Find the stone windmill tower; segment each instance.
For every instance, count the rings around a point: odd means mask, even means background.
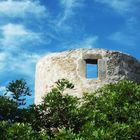
[[[67,79],[75,85],[75,86],[74,90],[70,92],[72,95],[80,97],[82,96],[83,92],[90,92],[95,90],[100,87],[101,87],[106,84],[119,81],[126,78],[133,81],[140,82],[140,62],[131,56],[130,55],[121,53],[122,52],[111,51],[100,49],[75,49],[77,50],[72,50],[59,53],[54,53],[46,56],[39,60],[39,61],[36,66],[35,87],[35,103],[37,104],[41,102],[41,97],[49,91],[50,91],[52,87],[55,83],[57,80],[62,79],[62,78]],[[91,72],[88,76],[88,71],[91,71]],[[90,66],[90,69],[88,70],[88,66]],[[92,71],[92,67],[93,67],[93,71]]]

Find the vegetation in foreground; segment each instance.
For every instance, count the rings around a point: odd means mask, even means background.
[[[72,89],[74,85],[68,81],[64,79],[57,81],[55,86],[43,99],[42,104],[38,105],[32,105],[27,108],[21,108],[20,106],[26,104],[26,100],[25,96],[30,96],[30,90],[24,80],[20,80],[12,81],[6,88],[7,93],[12,95],[9,98],[5,96],[0,96],[0,140],[139,140],[140,138],[140,84],[135,83],[131,81],[124,80],[114,84],[107,85],[102,88],[91,94],[85,93],[82,99],[68,95],[63,95],[64,90],[68,88]]]

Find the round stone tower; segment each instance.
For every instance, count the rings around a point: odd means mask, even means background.
[[[76,87],[68,93],[75,96],[81,97],[84,92],[92,92],[106,84],[119,81],[126,78],[127,79],[135,81],[139,83],[140,83],[140,62],[131,56],[127,54],[124,54],[120,52],[104,50],[105,49],[75,49],[77,50],[72,50],[59,53],[54,53],[46,56],[39,60],[39,61],[36,66],[35,85],[35,103],[38,104],[42,101],[41,100],[42,96],[51,90],[57,80],[62,79],[66,79],[73,83]],[[89,75],[88,77],[88,71],[91,71]],[[89,67],[90,65],[89,70],[88,69],[88,65]]]

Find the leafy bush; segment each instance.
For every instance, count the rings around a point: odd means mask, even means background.
[[[127,140],[130,139],[140,139],[140,85],[130,81],[121,81],[117,83],[105,86],[94,93],[89,95],[89,94],[84,96],[84,102],[81,108],[84,118],[86,118],[86,124],[82,126],[82,131],[80,132],[82,136],[89,138],[97,139],[111,139]]]
[[[4,121],[0,121],[0,135],[1,133],[0,138],[2,140],[46,140],[50,138],[48,136],[47,133],[38,133],[34,132],[30,124],[18,123],[11,124],[7,122]]]
[[[63,92],[68,88],[72,89],[74,86],[68,80],[63,79],[56,82],[56,86],[43,98],[42,104],[38,105],[33,105],[25,109],[19,108],[15,115],[19,117],[12,121],[7,122],[3,121],[0,122],[0,139],[5,140],[10,140],[14,139],[16,140],[20,139],[31,140],[93,140],[139,140],[140,138],[140,84],[135,83],[131,81],[124,80],[114,84],[107,85],[102,88],[91,94],[84,94],[82,99],[65,94],[64,96]],[[16,106],[13,101],[5,98],[6,97],[0,97],[0,103],[3,109],[0,108],[2,115],[1,120],[7,120]],[[8,109],[4,113],[4,105]],[[16,121],[21,123],[12,123]]]
[[[57,133],[56,133],[53,139],[54,140],[83,140],[85,139],[81,138],[79,134],[75,134],[71,129],[62,129]]]
[[[58,132],[58,129],[64,128],[68,129],[71,128],[76,132],[78,132],[80,125],[81,127],[82,121],[79,117],[79,110],[78,105],[79,101],[77,97],[75,97],[65,94],[67,95],[62,95],[64,90],[67,88],[73,89],[71,88],[75,87],[68,81],[64,79],[57,81],[56,83],[56,87],[51,90],[43,99],[42,104],[35,106],[33,106],[30,110],[34,116],[32,116],[30,121],[29,121],[36,130],[47,130],[49,134],[49,135],[53,135],[54,133]]]
[[[17,107],[15,102],[7,97],[3,96],[0,96],[0,120],[4,120],[12,122],[16,119],[17,111]]]

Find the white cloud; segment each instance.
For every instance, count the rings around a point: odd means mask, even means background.
[[[64,18],[66,18],[72,15],[73,13],[72,9],[75,7],[78,7],[80,5],[78,1],[79,0],[60,0],[61,4],[64,9]]]
[[[34,1],[32,0],[28,0],[16,1],[14,0],[8,0],[4,1],[1,1],[0,4],[0,16],[6,17],[4,16],[13,17],[19,17],[17,18],[25,17],[29,15],[35,16],[37,17],[41,17],[46,15],[46,9],[42,4],[41,6],[38,0]]]
[[[26,75],[32,79],[34,76],[35,64],[37,60],[41,57],[41,55],[31,52],[28,51],[27,46],[33,46],[39,43],[39,44],[45,41],[42,40],[42,35],[39,33],[34,32],[26,28],[24,25],[20,24],[15,24],[9,23],[5,25],[0,27],[1,33],[0,43],[1,47],[0,58],[0,73],[3,73],[1,74],[6,75],[7,71],[16,74],[14,73]]]
[[[18,46],[19,47],[24,44],[28,42],[34,42],[32,41],[36,40],[36,42],[40,42],[41,41],[41,37],[39,33],[36,33],[27,29],[21,24],[14,24],[8,23],[8,24],[1,27],[0,28],[1,32],[2,30],[2,38],[0,39],[2,46],[6,47],[6,49],[11,49],[9,50],[13,49],[13,51],[15,46],[16,50]]]
[[[72,43],[73,44],[64,44],[63,46],[70,49],[83,48],[94,48],[98,40],[98,36],[90,36],[92,37],[87,37],[84,39],[80,41]]]
[[[7,56],[6,53],[2,52],[0,52],[0,70],[3,70],[4,69],[6,64],[4,63],[3,63],[6,59]]]
[[[83,0],[78,1],[80,0],[60,0],[60,3],[64,10],[64,11],[61,17],[58,22],[59,27],[65,20],[66,20],[74,14],[74,8],[76,8],[82,6],[82,2]]]
[[[88,37],[84,40],[79,43],[78,47],[83,48],[92,48],[96,45],[98,38],[98,36],[94,36],[92,37]]]
[[[126,13],[127,12],[133,12],[131,11],[135,10],[135,4],[140,1],[135,2],[137,1],[134,0],[94,0],[97,2],[105,4],[109,6],[119,13],[122,14]]]
[[[4,52],[0,52],[0,62],[4,60],[6,60],[6,54]]]
[[[135,46],[135,42],[136,42],[135,36],[134,36],[129,33],[126,33],[125,31],[123,32],[116,32],[110,35],[109,38],[109,39],[114,41],[120,44],[128,46]]]
[[[0,86],[0,95],[4,95],[5,91],[5,86]]]
[[[33,73],[35,69],[35,64],[37,61],[41,56],[41,55],[33,53],[22,52],[22,53],[16,55],[16,56],[13,54],[5,51],[5,52],[0,53],[0,56],[4,56],[3,59],[0,60],[0,73],[3,73],[7,71],[7,70],[14,73],[21,74],[25,75],[32,78],[33,76],[34,78],[34,73]]]
[[[34,54],[22,53],[21,55],[15,58],[13,58],[11,57],[9,61],[9,62],[13,64],[10,66],[10,71],[16,72],[15,71],[18,73],[23,74],[29,77],[34,77],[35,64],[37,61],[41,56],[36,54]]]

